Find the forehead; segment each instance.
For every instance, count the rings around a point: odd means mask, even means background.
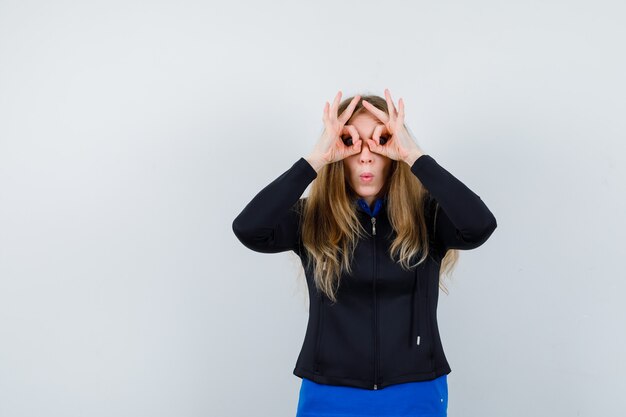
[[[353,117],[349,123],[356,126],[363,126],[363,127],[380,124],[380,120],[373,115],[368,112],[362,112]]]

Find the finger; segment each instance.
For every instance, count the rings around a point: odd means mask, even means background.
[[[367,139],[367,142],[370,150],[375,153],[382,155],[386,155],[386,148],[383,147],[378,144],[372,139]]]
[[[383,111],[375,107],[375,106],[368,102],[364,99],[363,101],[362,99],[363,106],[369,111],[376,117],[384,123],[386,124],[389,120],[389,116]]]
[[[399,101],[399,107],[398,116],[399,124],[403,124],[404,120],[405,113],[404,110],[404,103],[402,98],[400,98]]]
[[[391,96],[390,90],[387,87],[385,90],[385,94],[388,107],[391,113],[392,111],[394,115],[394,117],[397,113],[397,109],[395,105]]]
[[[335,119],[336,119],[338,106],[340,102],[342,94],[343,93],[339,90],[333,102],[332,109],[331,107],[332,113],[332,118]]]
[[[360,99],[360,95],[356,95],[352,100],[347,108],[342,113],[339,119],[339,121],[343,124],[347,122],[351,116],[354,110]]]
[[[355,126],[353,125],[344,125],[342,132],[349,134],[354,140],[358,140],[360,136]]]
[[[385,128],[385,126],[383,125],[377,125],[375,128],[372,139],[376,142],[375,143],[382,145],[385,145],[380,143],[380,136]]]
[[[352,146],[354,146],[360,139],[359,133],[358,132],[355,126],[351,125],[345,125],[343,129],[342,130],[342,134],[345,132],[347,134],[352,138]]]
[[[360,153],[362,147],[363,141],[360,139],[356,141],[350,149],[349,151],[349,155],[352,155]]]
[[[394,120],[396,116],[397,112],[397,111],[393,102],[389,89],[385,88],[385,95],[388,108],[390,114],[391,120]]]
[[[326,122],[328,121],[329,113],[328,115],[329,109],[330,104],[329,106],[328,100],[327,102],[326,100],[325,105],[323,111],[323,115],[322,119],[325,123]]]

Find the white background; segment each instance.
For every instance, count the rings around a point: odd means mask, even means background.
[[[311,150],[322,129],[322,108],[337,92],[382,94],[385,87],[406,103],[407,122],[422,148],[481,197],[497,218],[498,228],[484,246],[462,254],[447,296],[441,292],[438,318],[445,351],[453,371],[449,376],[449,416],[616,416],[623,413],[626,364],[624,244],[626,201],[626,108],[625,7],[621,1],[256,1],[234,2],[180,1],[0,1],[0,416],[295,416],[300,379],[291,373],[303,340],[307,317],[306,290],[295,253],[259,254],[244,248],[231,231],[232,220],[256,193]]]

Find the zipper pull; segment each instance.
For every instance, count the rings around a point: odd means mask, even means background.
[[[376,230],[375,226],[376,222],[376,218],[375,217],[371,217],[372,227],[372,234],[375,235],[376,235]]]

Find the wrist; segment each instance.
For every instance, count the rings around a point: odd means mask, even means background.
[[[316,172],[320,172],[319,171],[325,164],[321,159],[311,155],[304,158],[313,167]]]
[[[410,152],[408,156],[404,160],[410,167],[414,164],[416,160],[424,154],[420,149],[416,149],[416,150]]]

